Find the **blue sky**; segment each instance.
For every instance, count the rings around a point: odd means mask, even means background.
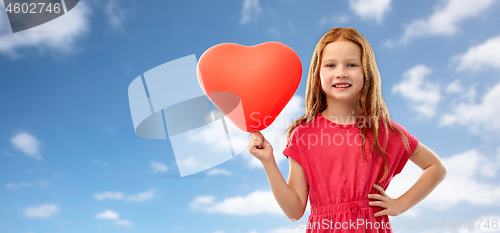
[[[290,221],[276,204],[261,164],[247,152],[242,152],[224,163],[190,177],[181,177],[169,140],[149,140],[135,135],[126,89],[137,76],[164,63],[193,54],[198,58],[208,47],[225,42],[253,45],[268,41],[279,41],[293,48],[301,58],[304,74],[297,92],[282,113],[282,117],[297,117],[303,114],[306,74],[314,47],[321,36],[330,28],[352,26],[362,33],[372,45],[382,77],[382,92],[392,118],[440,156],[448,167],[448,177],[435,191],[408,212],[390,219],[392,223],[422,222],[423,228],[404,230],[408,232],[494,232],[485,228],[484,222],[500,221],[500,146],[500,103],[500,24],[500,2],[492,0],[444,0],[402,1],[380,0],[305,1],[289,0],[262,1],[254,0],[222,1],[171,1],[83,0],[67,14],[37,27],[13,34],[2,4],[0,11],[0,233],[67,232],[208,232],[212,233],[245,232],[305,232],[290,229]],[[419,177],[421,170],[410,161],[401,173],[393,179],[387,191],[393,199],[403,194]],[[284,147],[283,138],[276,138],[286,127],[277,120],[264,134],[273,144],[275,157],[283,176],[288,178],[288,162],[281,153]],[[443,228],[444,222],[455,220],[484,219],[481,229],[464,231]],[[197,146],[214,147],[214,142],[201,138]],[[439,221],[439,230],[428,229],[428,223]],[[244,135],[233,143],[247,147]],[[308,212],[298,221],[307,222]]]

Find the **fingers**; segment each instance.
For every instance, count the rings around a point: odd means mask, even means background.
[[[248,146],[249,149],[254,148],[262,149],[261,148],[263,147],[262,142],[260,139],[254,138],[250,140]]]
[[[264,141],[265,145],[270,145],[270,144],[264,137],[264,139],[265,143]]]
[[[388,196],[383,189],[383,188],[375,184],[372,186],[383,195],[382,196],[386,197]]]
[[[249,150],[251,148],[255,148],[262,149],[263,147],[265,142],[267,141],[259,131],[252,131],[250,134],[250,138],[248,146]]]
[[[383,189],[383,188],[378,185],[374,184],[373,188],[377,190],[380,194],[368,194],[368,198],[373,199],[379,200],[380,201],[375,201],[369,202],[370,207],[371,206],[377,206],[383,208],[385,209],[381,211],[374,214],[375,217],[377,217],[385,215],[390,215],[391,211],[393,211],[394,203],[393,203],[391,198],[387,195]]]
[[[264,138],[262,134],[258,131],[252,131],[250,134],[250,140],[255,139],[253,138],[260,139]]]
[[[262,136],[263,137],[262,133],[259,131],[251,131],[250,133],[250,137],[255,136]]]
[[[262,148],[260,144],[254,141],[248,143],[250,144],[247,147],[251,153],[253,151],[256,149],[260,149]]]
[[[373,202],[369,202],[369,205],[372,206],[378,206],[386,209],[387,208],[387,204],[385,202],[379,201],[375,201]]]
[[[250,133],[250,137],[249,142],[247,147],[250,152],[255,152],[259,149],[263,149],[268,150],[268,149],[272,150],[272,147],[269,141],[267,141],[261,132],[257,131],[253,131],[251,132]]]
[[[386,209],[381,211],[380,211],[374,214],[375,217],[383,216],[384,215],[388,215],[389,213],[390,212]]]
[[[264,142],[265,140],[265,139],[262,133],[258,131],[254,131],[250,132],[250,142],[253,139],[255,139],[259,141],[260,142]]]
[[[373,199],[375,199],[383,201],[385,198],[385,197],[379,194],[368,194],[368,198]]]

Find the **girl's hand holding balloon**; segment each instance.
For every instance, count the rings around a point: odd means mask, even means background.
[[[254,131],[250,133],[250,138],[249,143],[247,147],[249,152],[253,155],[263,163],[270,161],[274,159],[273,150],[272,146],[271,145],[264,137],[259,131]]]
[[[404,205],[401,201],[400,199],[393,199],[386,194],[383,189],[383,188],[375,184],[373,186],[380,194],[368,194],[368,198],[379,200],[377,201],[373,201],[369,202],[370,207],[371,206],[378,206],[385,209],[376,213],[375,212],[375,217],[378,217],[384,215],[397,216],[403,213],[407,210]]]

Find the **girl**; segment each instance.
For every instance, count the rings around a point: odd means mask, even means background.
[[[355,28],[333,28],[321,37],[315,49],[311,61],[307,83],[305,101],[305,114],[290,125],[287,137],[287,145],[283,153],[289,160],[290,171],[287,184],[283,178],[276,164],[270,144],[260,132],[252,132],[248,146],[249,152],[262,162],[274,196],[287,217],[294,221],[300,219],[304,213],[309,198],[311,213],[305,226],[308,232],[393,232],[388,217],[400,215],[421,201],[445,178],[447,171],[445,166],[436,154],[420,142],[403,127],[390,119],[388,111],[381,94],[381,80],[372,49],[367,40]],[[395,199],[388,196],[385,191],[393,177],[401,172],[409,158],[424,171],[419,179],[405,194]]]

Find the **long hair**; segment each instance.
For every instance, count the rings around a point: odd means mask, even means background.
[[[390,123],[389,113],[381,93],[381,80],[379,71],[375,61],[374,51],[368,41],[355,29],[351,27],[342,28],[338,27],[330,30],[324,34],[318,42],[313,53],[310,65],[306,89],[305,100],[305,114],[293,122],[284,133],[288,131],[287,142],[292,132],[297,126],[311,122],[319,113],[325,110],[327,106],[326,95],[321,87],[320,72],[320,68],[323,50],[327,44],[334,42],[341,38],[349,40],[360,46],[361,50],[361,60],[364,77],[364,85],[357,98],[362,109],[361,113],[356,118],[356,125],[360,129],[362,136],[361,151],[366,162],[366,156],[365,145],[366,141],[370,141],[373,158],[378,162],[374,152],[376,149],[382,158],[383,164],[383,176],[379,181],[384,180],[388,173],[388,169],[386,153],[381,147],[379,141],[379,135],[381,124],[388,138],[388,128],[394,131],[401,137],[407,151],[410,152],[408,141],[404,134]],[[372,141],[367,134],[372,134]]]

